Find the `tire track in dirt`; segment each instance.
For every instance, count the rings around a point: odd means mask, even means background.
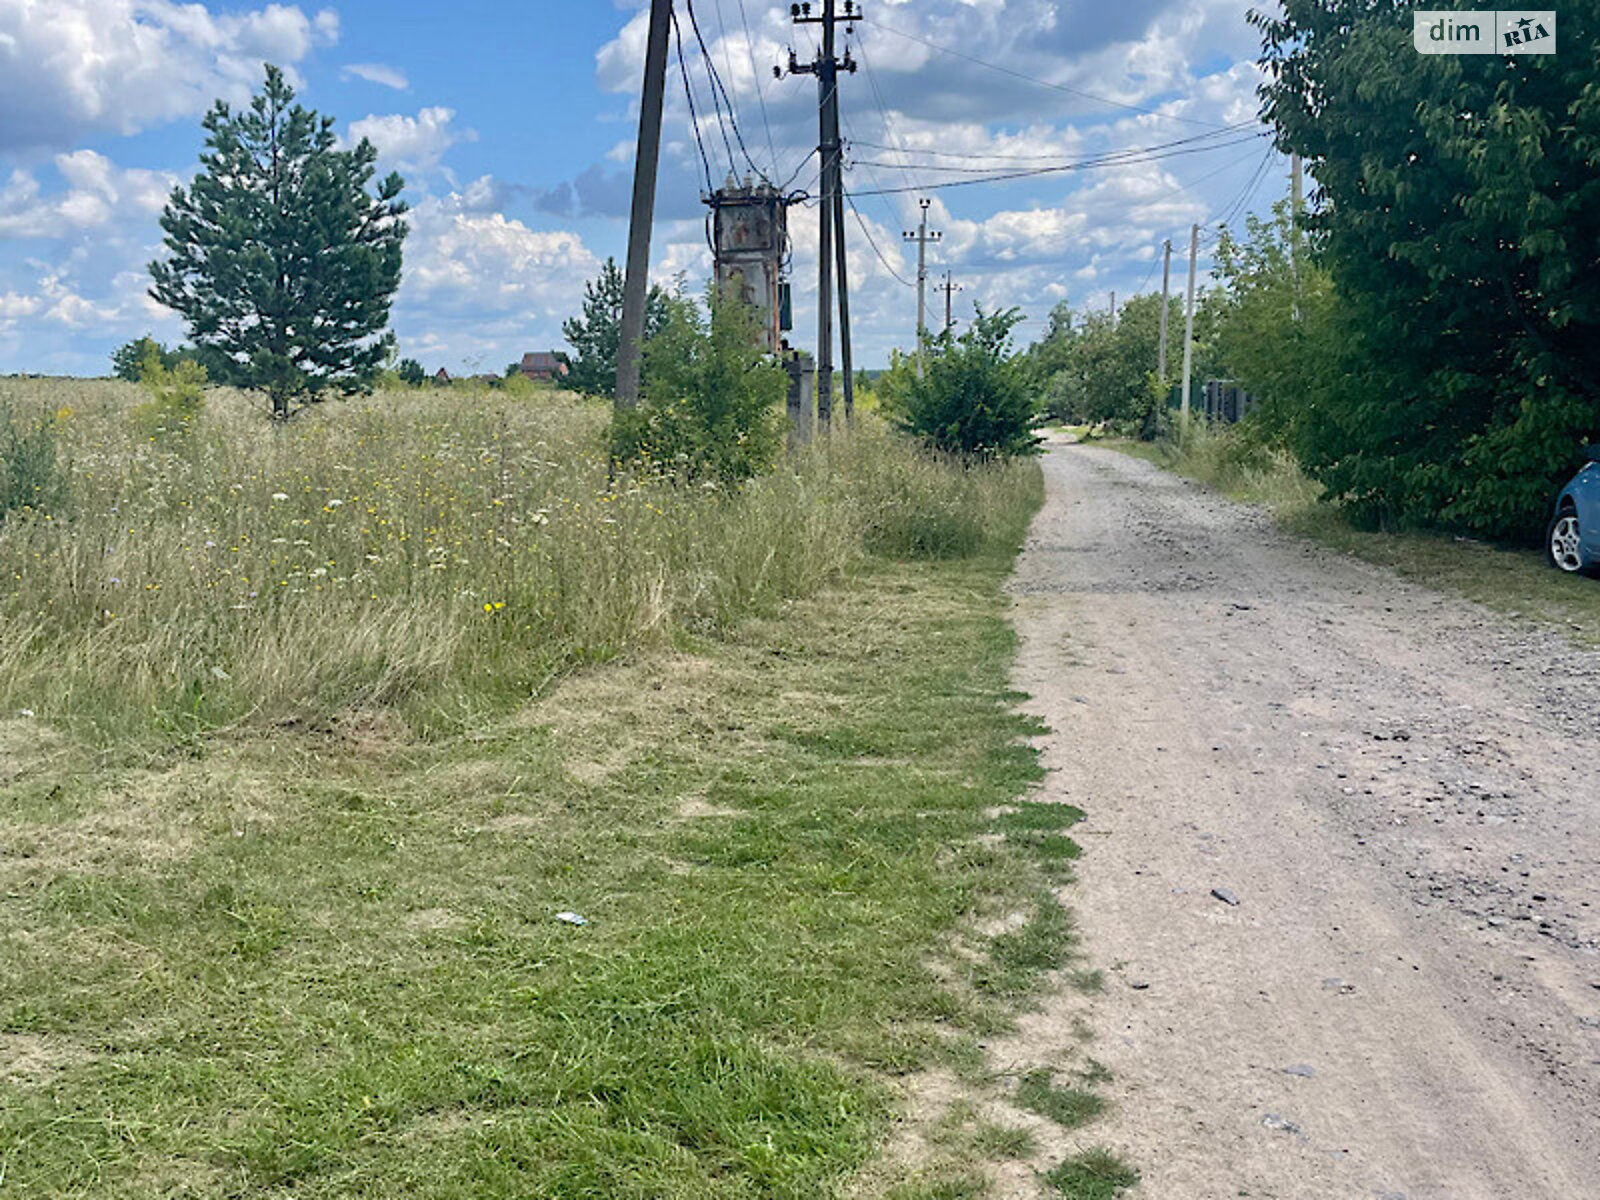
[[[1054,732],[1044,739],[1048,795],[1086,808],[1080,881],[1067,890],[1092,963],[1107,968],[1108,994],[1094,1006],[1095,1056],[1113,1070],[1114,1112],[1087,1132],[1141,1167],[1139,1196],[1173,1200],[1225,1197],[1548,1200],[1600,1196],[1600,655],[1281,533],[1268,516],[1110,450],[1058,445],[1044,457],[1048,496],[1010,586],[1023,645],[1016,683]],[[1061,1021],[1082,1017],[1081,999],[1061,998]]]

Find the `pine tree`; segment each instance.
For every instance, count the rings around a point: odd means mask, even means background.
[[[607,258],[597,279],[586,283],[581,316],[568,319],[563,325],[563,336],[574,351],[565,385],[578,391],[610,398],[614,395],[625,279],[614,258]],[[647,341],[661,331],[668,317],[668,294],[657,285],[649,289],[646,308],[645,337]]]
[[[168,256],[150,264],[153,298],[180,313],[221,381],[268,393],[275,418],[287,419],[296,404],[318,399],[331,386],[347,393],[368,387],[394,341],[384,332],[400,277],[405,205],[398,197],[404,182],[393,172],[369,193],[377,152],[366,138],[349,150],[338,149],[331,119],[292,103],[295,95],[280,70],[268,63],[264,90],[240,113],[219,101],[203,120],[207,148],[190,189],[175,188],[161,219]]]

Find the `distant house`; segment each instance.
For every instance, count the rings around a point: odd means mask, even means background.
[[[564,378],[568,373],[568,365],[555,352],[528,352],[523,355],[520,365],[520,372],[525,378],[538,381],[554,381]]]
[[[433,382],[439,386],[448,386],[451,382],[451,377],[446,369],[441,367],[433,378]]]

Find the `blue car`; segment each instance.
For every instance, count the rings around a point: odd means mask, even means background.
[[[1554,513],[1547,532],[1546,546],[1549,559],[1558,570],[1570,573],[1593,573],[1600,569],[1600,444],[1587,448],[1589,462],[1564,487],[1557,498]]]

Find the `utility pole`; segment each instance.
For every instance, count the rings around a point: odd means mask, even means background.
[[[958,291],[963,290],[962,285],[953,284],[952,271],[947,270],[945,274],[945,283],[937,289],[945,293],[945,316],[944,327],[945,331],[949,331],[953,325],[952,304],[953,294]]]
[[[1116,298],[1116,294],[1113,289],[1110,293],[1109,311],[1112,327],[1115,328],[1117,313]]]
[[[845,264],[840,128],[837,86],[839,69],[854,73],[856,65],[847,54],[842,61],[835,54],[835,28],[840,21],[848,25],[864,16],[853,0],[844,0],[842,16],[837,11],[836,0],[822,0],[821,16],[813,16],[811,2],[790,5],[793,24],[820,24],[822,28],[822,51],[811,64],[799,64],[792,49],[789,55],[789,73],[817,75],[819,96],[819,158],[821,176],[818,299],[817,419],[819,426],[826,427],[831,420],[832,408],[834,279],[838,278],[846,414],[853,412],[853,386]]]
[[[929,231],[927,227],[927,213],[932,201],[924,197],[919,203],[921,214],[918,231],[903,231],[903,241],[915,241],[918,246],[917,295],[917,358],[920,375],[924,356],[923,345],[926,336],[925,313],[925,297],[927,273],[926,266],[926,247],[929,241],[938,241],[943,235],[937,231]]]
[[[1189,417],[1193,335],[1194,302],[1198,240],[1198,224],[1193,224],[1191,230],[1186,311],[1181,407],[1182,416],[1186,424]]]
[[[635,408],[639,395],[640,358],[647,298],[649,262],[655,200],[671,6],[670,0],[651,0],[642,88],[623,303],[618,349],[615,406],[618,410]]]
[[[835,243],[840,330],[841,367],[843,372],[843,391],[846,423],[854,419],[854,380],[844,224],[844,197],[840,178],[833,199],[835,230]],[[834,101],[835,109],[835,128],[837,128],[837,93],[835,89]]]
[[[1299,277],[1300,249],[1300,223],[1303,203],[1302,160],[1298,152],[1291,154],[1291,222],[1290,255],[1292,281],[1294,296],[1292,320],[1299,321]]]
[[[1167,364],[1168,320],[1171,243],[1170,238],[1164,241],[1163,285],[1160,318],[1160,328],[1158,362],[1158,377],[1165,388],[1167,380],[1166,372]]]

